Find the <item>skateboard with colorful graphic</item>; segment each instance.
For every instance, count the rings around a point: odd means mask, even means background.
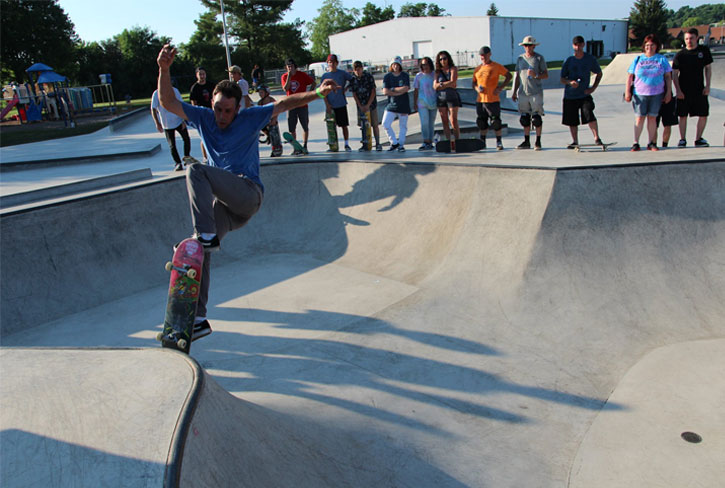
[[[279,126],[278,124],[268,126],[269,134],[269,139],[272,149],[271,157],[277,157],[282,155],[283,149],[280,135]]]
[[[333,152],[337,152],[339,149],[337,132],[336,127],[336,121],[334,111],[326,114],[325,120],[327,129],[327,143],[329,147],[329,151]]]
[[[192,340],[193,329],[200,290],[200,284],[204,254],[201,243],[193,238],[187,238],[181,242],[175,250],[171,261],[166,263],[166,270],[171,272],[166,311],[164,321],[163,330],[157,336],[163,347],[173,348],[188,354]]]
[[[362,143],[364,150],[368,151],[372,151],[372,135],[371,120],[371,116],[369,111],[360,114],[360,124],[362,135]]]
[[[440,141],[435,145],[437,152],[451,153],[449,152],[463,153],[479,151],[485,147],[484,142],[479,138],[465,138],[461,139],[458,139],[452,142],[447,140]]]
[[[308,154],[308,151],[293,137],[291,133],[287,132],[283,132],[283,138],[287,141],[293,146],[295,154]]]
[[[617,142],[613,142],[611,143],[606,143],[598,144],[594,143],[590,144],[581,144],[577,146],[576,145],[575,151],[578,152],[592,152],[594,151],[585,150],[587,151],[582,151],[582,148],[586,149],[587,148],[601,148],[602,151],[607,151],[608,146],[609,147],[617,144]]]

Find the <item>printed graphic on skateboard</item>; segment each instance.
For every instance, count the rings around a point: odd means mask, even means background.
[[[339,150],[338,139],[336,128],[336,121],[334,111],[326,114],[325,120],[327,128],[327,143],[329,147],[329,151],[336,152]]]
[[[360,124],[362,135],[362,144],[365,151],[372,151],[372,135],[371,120],[371,116],[369,111],[360,114]]]

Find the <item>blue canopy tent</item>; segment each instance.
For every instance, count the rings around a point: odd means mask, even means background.
[[[26,70],[33,85],[33,93],[37,95],[35,89],[35,85],[48,84],[53,84],[53,90],[58,102],[58,111],[62,118],[66,126],[74,127],[75,123],[73,122],[67,93],[68,85],[68,81],[66,77],[57,73],[49,66],[42,63],[35,63]],[[41,120],[40,109],[38,106],[36,114],[32,114],[38,118],[31,119],[30,115],[31,109],[28,110],[28,120]],[[35,80],[33,83],[33,76],[35,73]]]

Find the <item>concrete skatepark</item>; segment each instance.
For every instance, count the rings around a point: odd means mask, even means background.
[[[722,143],[725,101],[713,95],[706,137],[714,147],[631,153],[632,107],[621,102],[622,85],[607,85],[594,92],[602,139],[619,142],[608,152],[567,152],[568,129],[559,124],[561,89],[547,89],[543,152],[512,150],[521,140],[516,114],[507,114],[506,150],[459,155],[419,153],[410,142],[406,154],[324,154],[322,107],[313,104],[311,156],[270,159],[268,146],[261,149],[266,196],[261,212],[243,229],[227,236],[213,262],[209,317],[215,333],[193,344],[190,357],[159,348],[154,338],[162,323],[168,277],[163,268],[173,244],[191,232],[183,175],[173,173],[168,150],[146,113],[118,128],[76,138],[2,149],[0,235],[1,292],[0,473],[4,486],[476,486],[618,487],[717,486],[725,476],[725,376],[725,154]],[[699,434],[701,443],[686,442],[682,433]],[[192,155],[199,156],[198,138],[192,130]],[[470,109],[460,117],[471,123]],[[579,141],[592,139],[587,129]]]

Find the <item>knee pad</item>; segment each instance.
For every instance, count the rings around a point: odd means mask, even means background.
[[[497,131],[501,129],[502,129],[502,122],[500,117],[495,115],[492,119],[491,126],[493,130]]]
[[[525,113],[520,115],[520,123],[522,127],[527,127],[531,125],[531,115],[527,113]]]
[[[532,125],[536,128],[540,127],[543,125],[543,121],[541,115],[537,114],[534,114],[532,118]]]
[[[480,130],[487,130],[489,126],[488,120],[487,117],[482,117],[478,116],[476,120],[477,125]]]

